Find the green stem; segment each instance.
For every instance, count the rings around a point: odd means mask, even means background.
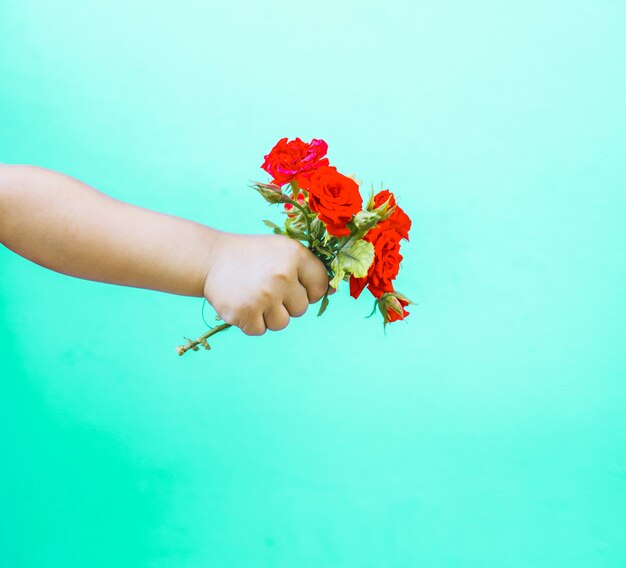
[[[230,324],[225,323],[212,328],[207,332],[202,335],[195,340],[192,341],[191,339],[187,338],[187,344],[179,346],[176,349],[177,353],[181,356],[189,350],[191,349],[195,351],[199,350],[199,345],[203,346],[206,350],[210,349],[207,339],[211,336],[219,332],[227,329],[233,326]]]
[[[296,201],[290,198],[285,195],[283,198],[285,203],[289,203],[295,207],[297,207],[302,213],[304,217],[307,227],[307,236],[309,243],[309,249],[312,249],[313,245],[313,239],[312,235],[310,222],[307,211]]]

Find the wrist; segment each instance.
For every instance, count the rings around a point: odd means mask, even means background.
[[[206,225],[200,225],[200,237],[198,240],[198,249],[197,254],[198,264],[196,270],[194,296],[203,297],[206,283],[210,276],[211,269],[216,260],[220,246],[224,233]]]

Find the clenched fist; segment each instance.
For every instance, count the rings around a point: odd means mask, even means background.
[[[276,331],[285,328],[292,317],[298,317],[304,314],[310,304],[318,302],[324,295],[330,283],[324,264],[301,243],[283,235],[248,235],[220,232],[212,248],[211,263],[204,283],[204,296],[225,322],[238,327],[247,335],[263,335],[267,329]]]

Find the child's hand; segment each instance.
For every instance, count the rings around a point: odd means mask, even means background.
[[[237,326],[248,335],[263,335],[267,329],[280,330],[287,326],[291,317],[298,317],[304,314],[309,305],[320,300],[328,288],[329,281],[325,265],[301,243],[283,235],[248,235],[220,232],[212,248],[211,263],[204,285],[204,296],[225,322]]]

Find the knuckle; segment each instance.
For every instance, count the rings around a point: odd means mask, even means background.
[[[243,323],[241,329],[246,335],[253,336],[258,336],[262,335],[266,332],[266,328],[263,321],[259,322],[258,319],[249,319]]]
[[[290,305],[289,313],[294,317],[300,317],[305,314],[308,308],[309,304],[308,297],[298,299],[300,300]]]
[[[238,319],[233,309],[227,308],[226,309],[218,310],[218,314],[224,322],[233,325],[237,325]]]
[[[255,321],[257,315],[260,311],[256,303],[247,303],[247,304],[240,306],[237,311],[237,317],[241,324],[245,325]]]
[[[275,321],[274,321],[267,327],[273,331],[279,331],[287,327],[289,323],[289,318],[288,317]]]
[[[274,296],[273,292],[270,288],[266,287],[262,288],[261,288],[257,291],[255,299],[260,302],[267,301],[265,300],[269,300]]]
[[[273,280],[277,283],[280,284],[284,284],[290,281],[291,279],[290,273],[286,270],[282,270],[284,271],[280,271],[276,272],[273,276]]]
[[[242,330],[246,335],[253,336],[259,336],[263,335],[266,331],[266,327],[256,326],[250,326],[242,328]]]
[[[326,288],[316,284],[316,285],[310,287],[308,291],[310,299],[310,303],[315,303],[321,299],[324,295],[326,291]]]
[[[301,306],[294,309],[291,315],[294,317],[299,317],[303,316],[306,312],[308,308],[308,304],[305,306]]]

